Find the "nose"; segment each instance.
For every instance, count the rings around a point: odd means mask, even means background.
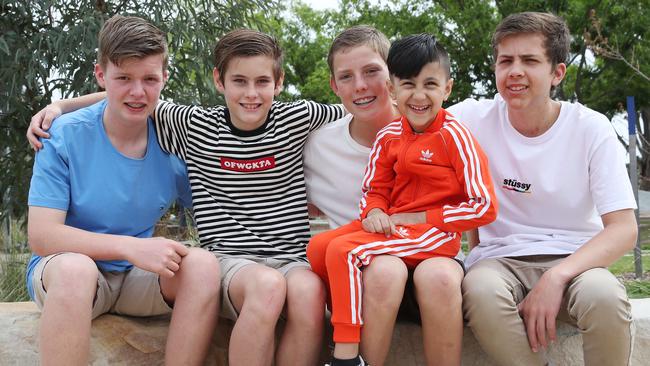
[[[523,75],[523,71],[522,64],[520,61],[513,61],[511,65],[508,75],[509,77],[518,78],[516,77],[521,77]]]
[[[362,76],[358,76],[356,77],[355,78],[355,89],[357,92],[366,90],[368,88],[367,83],[364,77]]]
[[[254,84],[253,83],[249,83],[245,88],[244,92],[244,96],[247,98],[255,98],[257,94],[257,92]]]
[[[144,87],[142,81],[138,80],[134,80],[132,83],[130,90],[130,94],[133,96],[140,96],[144,94]]]

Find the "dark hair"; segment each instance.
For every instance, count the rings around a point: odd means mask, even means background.
[[[115,15],[106,21],[99,32],[98,41],[98,61],[101,66],[106,67],[108,60],[117,66],[123,61],[129,58],[142,58],[153,55],[163,54],[163,67],[167,67],[168,57],[168,50],[165,34],[155,26],[143,19],[138,17]]]
[[[335,54],[339,51],[355,47],[363,46],[367,46],[379,54],[384,61],[386,60],[390,46],[390,42],[384,34],[372,26],[364,25],[358,25],[346,29],[335,38],[332,43],[328,53],[327,60],[331,75],[333,72],[333,65]]]
[[[230,32],[223,36],[217,43],[214,48],[214,61],[215,67],[218,71],[221,82],[223,83],[228,64],[234,57],[240,57],[267,56],[274,60],[274,67],[273,72],[276,84],[282,74],[283,53],[276,39],[270,35],[251,29],[239,29]]]
[[[494,58],[496,59],[498,55],[498,46],[503,39],[511,35],[524,34],[540,34],[543,38],[543,42],[546,55],[554,68],[560,63],[565,63],[569,55],[570,41],[570,32],[564,20],[560,17],[552,13],[534,12],[523,12],[509,15],[498,25],[492,38],[492,45]]]
[[[448,54],[442,45],[436,39],[434,35],[424,33],[407,36],[392,43],[388,54],[387,63],[390,74],[401,79],[411,78],[417,76],[425,65],[432,62],[437,62],[444,70],[448,79],[450,78],[450,63]]]

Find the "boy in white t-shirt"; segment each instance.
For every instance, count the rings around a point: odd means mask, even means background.
[[[570,36],[564,20],[552,14],[528,12],[509,15],[498,26],[493,37],[496,82],[499,93],[491,100],[468,100],[451,107],[448,111],[466,123],[487,154],[501,209],[496,221],[479,229],[466,262],[470,268],[463,282],[464,313],[482,348],[500,365],[541,365],[547,363],[540,352],[556,339],[555,320],[559,319],[575,324],[583,335],[584,362],[588,365],[627,365],[631,356],[632,328],[630,308],[625,289],[606,268],[634,246],[637,230],[634,212],[636,205],[615,134],[606,117],[578,103],[559,102],[551,99],[550,93],[565,77]]]

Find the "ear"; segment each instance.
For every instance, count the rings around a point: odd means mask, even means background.
[[[217,68],[213,68],[213,81],[215,86],[219,93],[224,94],[225,90],[225,88],[223,84],[220,79],[220,74]]]
[[[555,86],[559,85],[565,76],[566,74],[566,68],[567,70],[566,64],[562,63],[559,63],[555,68],[552,73],[553,75],[552,85]]]
[[[163,69],[163,86],[166,85],[167,82],[169,78],[169,73],[167,69]]]
[[[334,93],[338,96],[338,87],[335,80],[333,76],[331,76],[329,82],[331,88]]]
[[[386,81],[386,86],[391,98],[395,103],[396,100],[396,93],[395,86],[392,80],[393,79],[389,77]]]
[[[97,81],[99,85],[102,89],[105,89],[105,83],[106,85],[105,76],[105,72],[99,63],[96,63],[94,69],[94,73]]]
[[[453,88],[453,84],[454,80],[453,78],[449,78],[446,83],[445,88],[444,102],[445,100],[446,102]]]
[[[274,93],[275,96],[278,96],[282,90],[283,88],[284,76],[284,72],[281,72],[281,73],[278,79],[275,84]]]

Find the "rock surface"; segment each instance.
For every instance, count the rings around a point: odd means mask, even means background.
[[[95,320],[92,325],[90,363],[95,366],[112,365],[162,365],[168,322],[168,317],[148,318],[136,318],[105,315]],[[0,303],[0,365],[38,365],[38,321],[41,314],[32,302],[21,303]],[[404,322],[396,326],[387,365],[414,366],[424,366],[425,362],[422,348],[420,327],[416,324]],[[632,310],[636,329],[636,333],[632,365],[637,366],[650,364],[650,299],[632,300]],[[582,365],[581,336],[576,329],[566,324],[560,324],[558,328],[559,339],[557,343],[549,349],[548,356],[552,365]],[[221,320],[213,341],[206,364],[223,366],[227,365],[227,346],[233,323]],[[463,366],[495,366],[480,348],[469,328],[465,328],[463,343]],[[323,359],[328,354],[328,346],[323,348]]]

